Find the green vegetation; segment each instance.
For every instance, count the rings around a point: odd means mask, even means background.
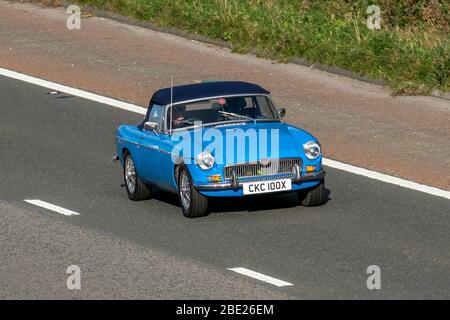
[[[229,41],[237,52],[245,52],[254,47],[265,56],[281,60],[291,57],[302,57],[313,63],[317,63],[344,68],[369,77],[387,81],[397,94],[420,94],[429,93],[433,88],[449,92],[450,84],[450,15],[449,2],[445,0],[380,0],[376,1],[354,0],[337,0],[333,1],[317,0],[164,0],[78,0],[79,3],[115,12],[151,22],[158,26],[173,27],[212,38]],[[371,30],[367,28],[366,20],[369,15],[365,12],[370,4],[378,5],[381,9],[381,30]]]

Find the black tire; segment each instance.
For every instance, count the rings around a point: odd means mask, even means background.
[[[326,182],[322,179],[320,183],[312,188],[301,190],[298,191],[298,195],[301,205],[308,207],[317,206],[319,206],[325,204],[327,199],[326,194],[325,183]]]
[[[178,185],[180,204],[182,211],[184,216],[189,218],[202,217],[208,215],[208,198],[199,193],[193,186],[192,179],[186,167],[181,166],[179,170],[178,177]],[[182,192],[183,176],[187,179],[183,183],[187,183],[188,189],[185,189],[190,196],[189,206],[185,204],[187,203],[181,198],[183,197]]]
[[[135,177],[134,190],[130,187],[127,181],[127,176],[126,169],[128,161],[132,161],[134,167],[134,162],[130,153],[126,152],[124,155],[125,160],[124,162],[123,173],[125,185],[129,199],[134,201],[138,201],[150,199],[151,195],[151,187],[142,182],[140,178],[135,169],[134,170]]]

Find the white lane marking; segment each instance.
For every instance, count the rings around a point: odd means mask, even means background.
[[[245,268],[239,267],[236,267],[232,268],[226,268],[229,270],[261,281],[274,285],[278,287],[293,286],[293,284],[288,282],[271,277]]]
[[[93,101],[112,106],[118,108],[130,111],[141,114],[146,114],[147,109],[142,107],[137,106],[132,104],[106,97],[95,94],[63,85],[52,82],[34,77],[23,74],[13,71],[2,68],[0,68],[0,75],[33,84],[50,89],[56,91],[65,93]]]
[[[6,69],[0,67],[0,75],[44,87],[76,96],[118,108],[141,114],[146,114],[147,109],[139,106],[109,98],[77,89],[55,83],[37,78]],[[333,160],[324,158],[322,163],[326,166],[377,180],[396,185],[432,195],[450,199],[450,191],[445,190],[417,183],[407,180],[395,177],[369,170],[343,163]]]
[[[450,192],[448,191],[425,185],[392,176],[355,166],[348,164],[343,163],[329,159],[323,159],[323,164],[326,166],[366,177],[377,180],[387,183],[397,185],[406,188],[436,196],[442,197],[450,200]]]
[[[34,199],[25,199],[24,201],[31,204],[50,210],[67,216],[77,215],[81,215],[79,213],[60,207],[43,201]]]

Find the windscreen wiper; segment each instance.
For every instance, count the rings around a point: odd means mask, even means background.
[[[222,111],[218,111],[218,113],[229,116],[233,116],[239,118],[250,120],[256,122],[256,119],[246,116],[235,113],[228,112]]]

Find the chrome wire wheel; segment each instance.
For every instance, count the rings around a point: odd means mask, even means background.
[[[125,179],[127,186],[128,189],[130,193],[134,193],[136,186],[136,172],[134,163],[130,155],[128,155],[126,159],[125,166]]]
[[[179,189],[181,201],[183,208],[187,210],[190,208],[191,199],[191,196],[190,183],[188,175],[186,171],[182,171],[181,173],[180,182],[180,191]]]

